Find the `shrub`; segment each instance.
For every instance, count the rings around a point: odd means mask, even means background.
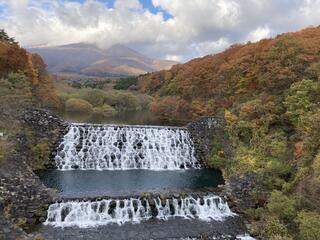
[[[154,99],[150,96],[145,94],[141,94],[137,95],[138,102],[138,105],[140,109],[140,110],[149,109],[150,106],[153,100]]]
[[[121,78],[117,81],[116,82],[115,86],[114,84],[114,89],[119,90],[126,90],[132,86],[138,85],[137,84],[138,80],[137,77],[129,77],[125,78]]]
[[[8,43],[13,45],[17,45],[19,43],[13,38],[8,36],[8,35],[5,31],[4,29],[0,29],[0,40],[3,41],[4,41]]]
[[[293,238],[289,236],[274,235],[270,237],[269,236],[269,240],[293,240]]]
[[[222,169],[224,168],[226,163],[225,164],[226,158],[225,160],[224,150],[222,145],[218,143],[214,143],[212,149],[211,156],[209,160],[209,163],[210,167],[219,168],[217,169]]]
[[[285,237],[288,235],[288,231],[285,225],[281,224],[279,220],[280,219],[278,219],[274,217],[271,217],[267,219],[267,223],[264,230],[264,237],[267,239],[277,239],[274,237]]]
[[[57,95],[61,102],[65,103],[67,100],[71,98],[70,94],[69,94],[65,92],[58,92]]]
[[[120,91],[114,92],[110,91],[112,92],[107,92],[106,96],[105,97],[105,103],[113,107],[118,111],[133,110],[137,110],[139,107],[139,102],[137,97],[133,94],[129,92],[124,92]]]
[[[231,125],[232,124],[236,123],[238,119],[238,117],[229,111],[227,110],[225,110],[224,117],[227,123]]]
[[[105,91],[97,89],[81,89],[75,96],[90,103],[94,107],[103,105],[103,104],[105,100],[105,95],[106,95]]]
[[[272,134],[267,134],[263,140],[263,147],[265,147],[265,149],[264,150],[267,155],[278,159],[282,159],[285,155],[287,151],[287,140],[283,132],[279,130],[278,131]]]
[[[91,113],[92,111],[92,105],[88,102],[84,100],[80,99],[72,98],[68,100],[67,100],[65,104],[66,108],[66,111],[70,113]]]
[[[308,67],[307,72],[311,77],[311,78],[316,80],[320,80],[320,62],[316,62],[316,63],[311,64],[309,68]]]
[[[265,210],[262,208],[250,208],[245,211],[246,215],[250,217],[252,219],[256,220],[260,220],[265,213]]]
[[[312,166],[314,173],[315,178],[318,183],[320,183],[320,152],[319,152],[314,159]]]
[[[48,144],[44,142],[45,143],[40,143],[31,148],[32,164],[31,162],[33,170],[41,169],[43,168],[43,164],[48,160],[49,154],[49,148]]]
[[[171,81],[171,82],[166,83],[163,88],[160,92],[160,95],[164,96],[166,95],[173,96],[178,94],[178,92],[177,85],[175,81]]]
[[[304,116],[306,112],[310,111],[316,106],[315,104],[319,103],[320,99],[320,84],[311,80],[302,80],[302,81],[294,83],[291,85],[288,96],[286,98],[284,103],[287,109],[286,114],[293,123],[297,124],[302,116]]]
[[[241,120],[242,121],[238,121],[236,125],[234,127],[233,132],[237,137],[240,141],[246,144],[250,144],[250,142],[253,136],[253,131],[252,126],[250,122]]]
[[[235,158],[233,162],[232,161],[233,166],[232,167],[232,171],[234,171],[238,173],[253,172],[255,172],[257,169],[257,164],[259,160],[259,159],[254,151],[249,148],[245,146],[239,146],[236,153],[235,154]]]
[[[6,141],[0,139],[0,164],[4,158],[7,151],[7,145]]]
[[[104,117],[109,117],[115,115],[117,112],[114,108],[109,105],[105,104],[103,106],[99,107],[97,107],[93,108],[93,114],[96,115]]]
[[[267,207],[269,211],[270,212],[281,219],[285,219],[289,220],[295,216],[296,214],[296,200],[288,197],[283,194],[282,192],[278,191],[273,191],[269,197]]]
[[[27,76],[20,72],[16,73],[10,73],[6,79],[0,79],[0,85],[1,87],[0,96],[3,96],[9,94],[19,95],[23,95],[31,97],[31,88],[30,83],[27,77]]]
[[[299,228],[300,239],[307,240],[315,240],[320,239],[320,214],[312,212],[300,211],[302,212],[299,212],[297,217],[296,220],[297,223]]]

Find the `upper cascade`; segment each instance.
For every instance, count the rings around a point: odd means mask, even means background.
[[[194,145],[187,130],[183,128],[148,126],[123,126],[101,125],[90,125],[72,124],[69,131],[58,148],[57,154],[55,158],[57,169],[64,170],[78,169],[111,170],[139,169],[162,170],[170,170],[194,168],[201,168],[195,157],[195,152]]]

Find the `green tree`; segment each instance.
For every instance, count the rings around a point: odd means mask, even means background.
[[[275,237],[285,237],[288,235],[288,231],[285,225],[281,224],[279,220],[280,219],[278,219],[274,217],[271,217],[267,219],[267,224],[265,228],[264,235],[265,239],[278,239]]]
[[[114,84],[114,89],[119,90],[126,90],[132,86],[136,86],[138,81],[137,77],[128,77],[126,78],[121,78],[117,81],[116,82],[115,86]]]
[[[0,40],[7,42],[7,43],[16,45],[19,43],[17,42],[16,42],[14,38],[8,36],[8,35],[5,31],[4,29],[0,29]]]
[[[287,196],[285,196],[282,192],[278,191],[273,191],[270,196],[268,202],[267,207],[269,211],[270,212],[274,215],[279,217],[281,219],[290,219],[295,216],[296,212],[296,203],[295,199],[292,199]]]
[[[93,114],[98,116],[107,117],[105,118],[110,117],[116,114],[117,112],[114,108],[107,104],[103,104],[105,105],[93,108]]]
[[[298,222],[299,229],[300,239],[307,240],[319,240],[320,238],[320,214],[312,212],[302,211],[298,213],[296,220],[297,224]]]
[[[286,114],[293,123],[296,125],[307,112],[311,112],[315,107],[319,105],[320,101],[320,83],[309,80],[303,80],[292,84],[289,90],[289,93],[284,102],[286,109],[287,109]]]
[[[80,99],[72,98],[66,101],[66,111],[70,113],[80,113],[78,114],[85,113],[91,113],[93,109],[92,105],[88,102],[84,100]]]

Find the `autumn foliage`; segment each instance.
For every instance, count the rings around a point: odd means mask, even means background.
[[[14,42],[6,40],[6,38],[0,38],[0,78],[4,79],[8,77],[12,73],[20,73],[25,75],[30,84],[33,96],[37,102],[44,106],[52,107],[56,107],[59,105],[59,101],[56,95],[54,90],[52,78],[46,70],[46,65],[40,56],[36,54],[31,54]]]
[[[271,95],[280,93],[288,88],[293,83],[303,78],[310,79],[316,79],[315,69],[317,68],[316,64],[320,61],[320,27],[315,28],[308,28],[299,32],[282,34],[273,39],[262,40],[257,43],[248,43],[244,45],[235,45],[223,52],[215,55],[211,55],[193,60],[185,64],[173,66],[171,70],[157,72],[139,77],[139,87],[141,91],[153,94],[159,97],[153,104],[152,110],[161,115],[166,116],[180,116],[181,118],[192,117],[200,115],[210,115],[215,114],[222,108],[232,107],[235,102],[244,101],[262,93]],[[190,110],[179,113],[180,109],[177,106],[182,100],[187,102],[188,108],[184,103],[184,107]],[[174,106],[163,107],[168,103],[168,95],[171,98],[179,98],[179,101],[175,103],[171,102]]]
[[[236,179],[240,176],[256,176],[253,188],[243,190],[239,202],[246,194],[245,203],[254,203],[243,208],[246,218],[250,219],[249,232],[258,239],[319,239],[320,199],[320,27],[307,29],[294,33],[283,34],[273,39],[263,40],[257,43],[248,43],[244,45],[234,45],[222,53],[193,60],[185,64],[173,66],[171,70],[158,72],[140,76],[138,84],[141,91],[155,95],[151,110],[166,119],[189,119],[204,115],[223,116],[226,122],[225,134],[230,142],[232,157],[225,157],[223,142],[218,139],[212,139],[212,147],[211,156],[207,161],[210,166],[222,169],[226,179]]]

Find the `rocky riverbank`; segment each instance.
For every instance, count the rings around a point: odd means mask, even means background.
[[[196,149],[197,158],[207,167],[215,167],[210,161],[215,147],[219,146],[219,151],[224,161],[231,161],[233,154],[231,145],[226,133],[226,124],[224,119],[217,117],[203,117],[190,123],[186,126],[190,133]],[[249,208],[257,204],[252,199],[251,193],[255,191],[253,190],[258,186],[257,181],[256,174],[252,173],[248,173],[244,175],[234,175],[230,178],[226,179],[226,183],[223,187],[223,195],[227,197],[229,203],[235,212],[243,213],[245,209]]]
[[[32,232],[34,227],[45,220],[46,216],[46,211],[50,203],[54,202],[57,197],[55,191],[44,186],[38,177],[34,174],[33,169],[38,163],[35,164],[35,157],[34,152],[31,146],[36,146],[38,143],[45,142],[47,147],[46,152],[49,153],[55,148],[58,141],[64,133],[68,125],[57,117],[53,115],[48,111],[39,109],[34,109],[20,113],[19,120],[23,131],[15,136],[11,136],[8,140],[9,144],[13,146],[1,162],[0,175],[0,239],[30,239],[35,236],[26,234],[26,232]],[[49,155],[41,165],[44,168],[51,165]]]

